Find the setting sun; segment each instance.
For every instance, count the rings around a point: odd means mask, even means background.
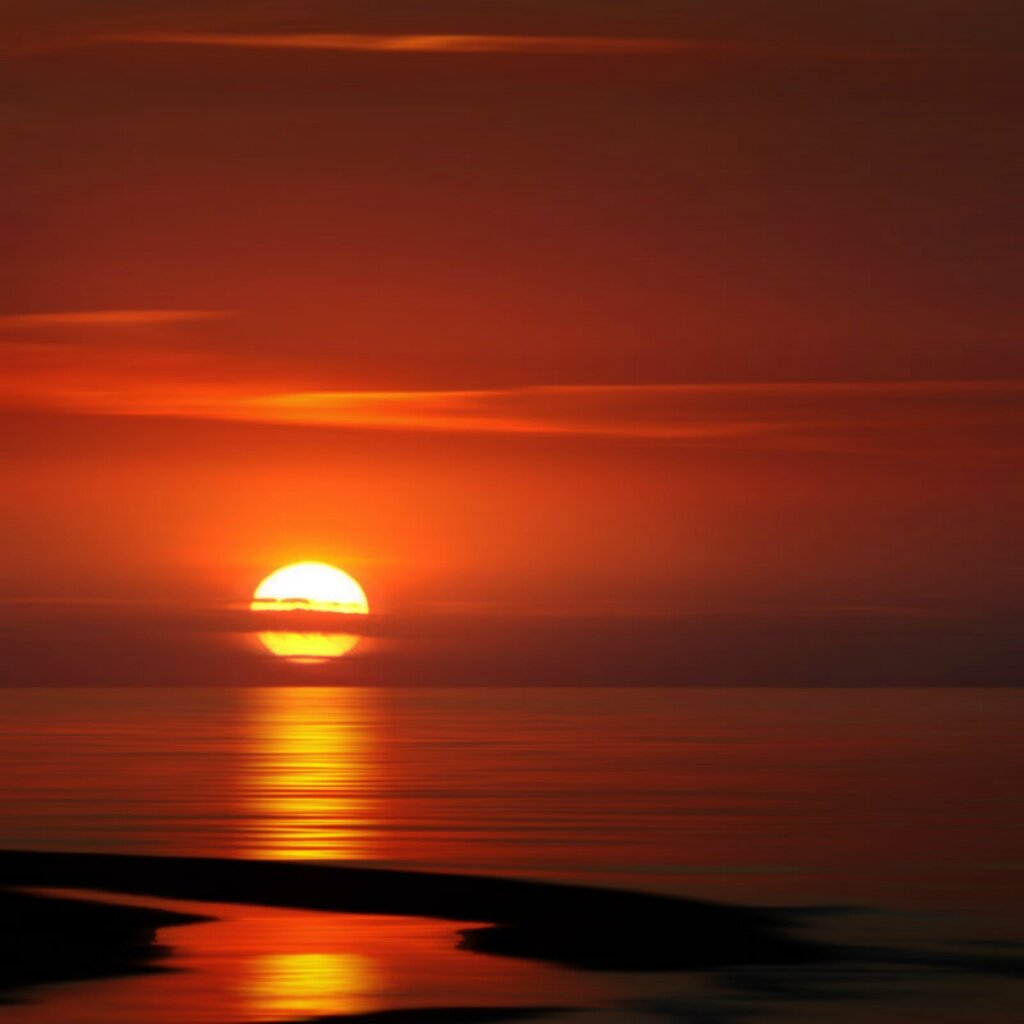
[[[319,562],[299,562],[280,568],[265,578],[255,590],[251,606],[252,610],[267,610],[284,611],[299,610],[356,614],[368,614],[369,607],[365,592],[356,580],[338,568]]]
[[[325,563],[307,561],[296,563],[280,568],[265,578],[255,590],[250,608],[258,612],[307,612],[366,615],[370,611],[366,595],[359,583],[344,571]],[[343,656],[353,650],[359,641],[359,637],[346,633],[315,631],[260,631],[258,640],[274,655],[295,662],[314,663]]]

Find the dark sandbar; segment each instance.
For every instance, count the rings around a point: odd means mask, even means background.
[[[0,999],[9,991],[26,986],[61,981],[115,976],[152,970],[162,951],[155,941],[157,928],[200,922],[206,918],[156,909],[113,905],[0,890]]]
[[[476,952],[519,957],[600,970],[676,970],[743,964],[814,962],[828,955],[825,948],[784,935],[787,919],[765,911],[651,894],[523,880],[305,863],[144,856],[0,851],[0,886],[71,887],[195,901],[229,902],[338,912],[412,916],[491,925],[463,931],[462,947]]]

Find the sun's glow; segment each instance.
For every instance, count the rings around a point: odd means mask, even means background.
[[[271,1019],[294,1019],[325,1015],[363,1014],[379,1008],[373,993],[378,984],[374,962],[370,957],[352,953],[308,952],[267,953],[244,961],[251,974],[245,977],[245,996],[252,1010]]]
[[[369,607],[365,592],[355,579],[341,570],[325,563],[311,561],[294,563],[277,570],[265,578],[255,590],[251,606],[252,610],[273,610],[277,611],[300,610],[357,614],[368,614]]]
[[[371,859],[379,855],[379,810],[377,803],[380,770],[376,745],[377,709],[373,697],[367,690],[304,686],[255,688],[245,694],[245,748],[248,768],[240,778],[243,800],[240,855],[257,860],[324,860]]]
[[[250,606],[253,611],[336,613],[340,615],[365,615],[369,613],[369,606],[364,590],[354,578],[336,567],[320,562],[299,562],[284,567],[267,576],[256,589]],[[313,663],[343,656],[356,647],[360,637],[347,633],[324,631],[321,624],[317,631],[293,630],[260,631],[257,638],[272,653],[289,661]]]

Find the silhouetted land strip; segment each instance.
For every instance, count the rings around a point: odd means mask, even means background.
[[[157,929],[207,920],[201,917],[157,909],[113,905],[0,890],[0,1000],[9,990],[43,983],[123,975],[156,969],[154,963],[164,952],[155,942]]]
[[[793,939],[782,932],[788,921],[770,912],[650,894],[522,880],[357,867],[221,859],[0,851],[0,885],[89,889],[187,900],[228,902],[340,912],[412,916],[491,925],[463,931],[462,947],[478,952],[542,960],[591,969],[628,970],[669,970],[741,964],[815,962],[830,955],[826,947]]]

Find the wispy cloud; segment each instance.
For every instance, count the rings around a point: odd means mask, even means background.
[[[710,45],[700,41],[664,38],[447,34],[409,34],[401,35],[333,33],[269,34],[151,32],[101,36],[97,41],[105,42],[269,49],[312,50],[406,54],[416,53],[515,54],[630,54],[643,55],[678,52],[706,48]]]
[[[742,383],[738,384],[576,385],[444,390],[355,391],[283,388],[276,372],[246,364],[247,379],[240,376],[238,365],[203,352],[167,346],[116,344],[104,341],[70,347],[24,341],[4,346],[8,356],[0,373],[0,404],[13,408],[116,417],[157,417],[301,427],[324,430],[362,430],[505,435],[535,435],[619,438],[653,442],[725,443],[821,450],[864,449],[1011,451],[1023,417],[1024,381]]]
[[[106,44],[150,45],[387,54],[394,55],[443,54],[642,56],[689,54],[707,56],[782,59],[890,60],[922,55],[920,51],[903,48],[875,48],[774,41],[768,43],[741,39],[677,37],[501,35],[457,33],[445,34],[388,34],[324,32],[314,33],[245,33],[152,31],[79,37],[73,45]]]
[[[781,383],[713,385],[570,385],[465,391],[317,392],[266,395],[181,404],[172,399],[162,414],[336,429],[345,428],[504,434],[536,434],[626,438],[669,441],[729,441],[810,448],[896,444],[925,447],[1010,445],[1013,425],[1020,426],[1024,382],[957,381],[890,383]]]
[[[67,311],[0,315],[0,328],[87,326],[136,326],[160,324],[169,324],[218,319],[228,315],[222,312],[208,310],[127,309],[119,310]]]
[[[220,316],[217,312],[194,310],[117,310],[109,311],[27,314],[0,318],[0,326],[49,327],[44,333],[17,331],[3,342],[4,359],[0,366],[0,407],[111,417],[156,417],[302,427],[311,429],[622,438],[653,442],[726,443],[821,450],[864,449],[1012,451],[1024,418],[1024,381],[840,382],[702,384],[573,384],[445,390],[346,390],[311,387],[282,375],[280,368],[208,349],[189,334],[129,331],[132,325],[165,325]]]

